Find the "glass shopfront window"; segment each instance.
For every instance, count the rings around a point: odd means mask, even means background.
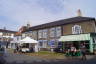
[[[40,48],[46,48],[47,46],[47,40],[39,40],[39,44]]]
[[[46,48],[47,46],[47,40],[43,40],[43,48]]]

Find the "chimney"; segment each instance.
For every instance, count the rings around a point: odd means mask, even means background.
[[[82,13],[80,9],[78,9],[77,14],[77,15],[81,17],[82,15]]]
[[[31,23],[27,22],[27,28],[30,28],[30,24]]]

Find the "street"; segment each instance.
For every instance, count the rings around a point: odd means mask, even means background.
[[[60,60],[61,59],[53,60],[48,60],[46,59],[33,56],[29,56],[24,54],[16,53],[11,53],[7,51],[7,53],[2,57],[0,57],[0,62],[1,62],[4,64],[96,64],[96,55],[87,55],[87,60],[82,60],[79,58],[68,58]],[[2,63],[0,63],[0,64],[1,64]]]

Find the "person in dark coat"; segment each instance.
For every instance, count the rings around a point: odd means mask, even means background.
[[[86,48],[84,44],[81,44],[80,51],[81,49],[82,59],[82,60],[86,60]]]
[[[16,52],[19,52],[19,48],[20,47],[16,46]]]

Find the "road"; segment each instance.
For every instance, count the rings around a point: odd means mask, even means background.
[[[70,58],[59,60],[47,60],[43,58],[39,58],[34,56],[28,56],[23,54],[19,54],[15,53],[16,54],[12,53],[7,52],[3,57],[4,58],[0,57],[1,58],[0,61],[4,62],[2,63],[5,64],[96,64],[96,55],[87,55],[87,60],[83,60],[76,58],[72,58],[68,59]],[[1,63],[0,62],[0,64],[1,64]]]

